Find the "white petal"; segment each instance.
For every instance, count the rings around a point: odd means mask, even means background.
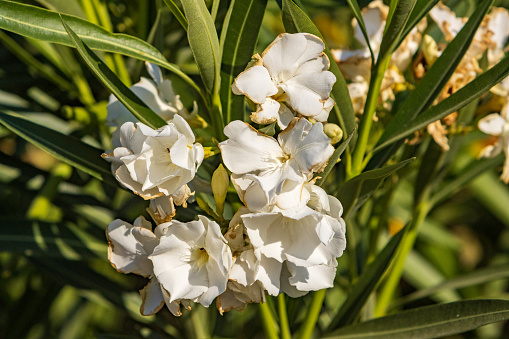
[[[485,133],[490,135],[499,136],[502,134],[506,120],[499,114],[494,113],[487,116],[481,119],[478,124],[480,130]]]
[[[257,111],[252,113],[250,117],[253,122],[264,125],[269,124],[277,120],[278,118],[280,107],[284,105],[275,100],[271,98],[266,98],[265,102],[257,106]]]
[[[266,50],[262,54],[263,65],[268,69],[271,76],[276,78],[281,81],[285,81],[293,76],[299,66],[310,60],[320,56],[324,48],[323,42],[317,37],[313,35],[304,33],[299,33],[295,34],[282,34],[277,37],[272,44],[268,46]]]
[[[257,131],[249,125],[240,121],[233,121],[225,127],[224,132],[229,139],[219,144],[224,163],[230,171],[237,174],[241,174],[259,170],[269,170],[278,166],[279,164],[277,159],[283,156],[281,148],[276,140]]]
[[[286,105],[282,104],[280,108],[277,121],[279,126],[282,130],[286,129],[293,119],[294,118],[294,114],[292,112]]]
[[[291,275],[289,279],[289,283],[294,286],[300,291],[315,291],[333,287],[336,273],[336,265],[318,265],[307,267],[300,267],[288,262],[287,263],[288,269]]]
[[[256,279],[262,284],[264,289],[268,292],[269,295],[276,296],[280,293],[280,274],[281,276],[282,263],[274,259],[268,258],[263,255],[264,254],[256,253],[257,257],[260,262],[256,276]]]
[[[156,278],[152,278],[149,282],[141,291],[140,289],[140,294],[142,299],[142,303],[140,307],[140,313],[145,316],[153,315],[159,311],[163,306],[165,302],[162,294],[160,285]]]
[[[240,74],[235,80],[236,89],[247,96],[251,100],[256,103],[261,104],[265,102],[266,97],[276,94],[278,91],[272,81],[268,70],[262,66],[253,66]]]
[[[145,61],[145,65],[149,74],[152,78],[156,84],[158,84],[162,83],[162,74],[161,70],[158,65],[152,63],[146,62]]]
[[[323,71],[325,72],[296,76],[281,85],[281,88],[288,94],[289,98],[288,103],[293,109],[306,116],[312,116],[320,114],[324,108],[325,101],[329,98],[332,87],[336,80],[335,76],[330,71]]]
[[[148,258],[149,254],[143,245],[145,244],[138,242],[132,232],[133,226],[121,220],[117,219],[108,225],[107,232],[107,237],[109,245],[108,250],[108,258],[114,268],[123,273],[135,273],[147,277],[153,274],[152,264]],[[152,239],[157,238],[152,233]],[[151,232],[145,229],[145,231]]]

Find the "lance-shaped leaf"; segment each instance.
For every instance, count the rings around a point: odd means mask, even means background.
[[[361,204],[367,200],[372,193],[376,190],[386,177],[397,171],[415,159],[416,158],[411,158],[396,164],[373,170],[364,172],[344,183],[339,189],[336,196],[341,202],[344,208],[345,216],[357,209]]]
[[[483,18],[492,4],[493,0],[484,0],[477,9],[463,28],[458,34],[448,45],[442,54],[436,61],[413,91],[409,95],[391,120],[382,136],[378,141],[377,146],[388,143],[388,140],[404,125],[417,116],[421,111],[430,106],[452,75],[468,49],[473,38]]]
[[[499,279],[505,279],[509,278],[509,264],[500,265],[479,269],[467,274],[454,278],[450,279],[435,286],[428,288],[419,290],[402,298],[396,302],[396,306],[400,306],[409,302],[428,297],[445,290],[449,290],[458,289],[481,284],[492,282]]]
[[[380,282],[383,275],[391,262],[394,255],[405,232],[405,228],[397,233],[385,246],[383,250],[376,256],[374,260],[363,272],[349,293],[347,298],[333,319],[328,329],[330,331],[340,327],[348,325],[353,322],[364,305],[369,296]]]
[[[356,128],[355,115],[345,79],[334,60],[326,43],[318,29],[307,15],[291,0],[282,0],[283,21],[286,31],[292,33],[301,32],[310,33],[320,37],[325,44],[325,50],[330,62],[330,70],[336,77],[336,82],[333,87],[331,94],[339,110],[338,119],[341,126],[348,136]]]
[[[219,42],[213,20],[203,0],[182,0],[183,9],[188,22],[188,31],[187,29],[189,43],[199,70],[200,74],[205,86],[209,92],[212,92],[217,85],[219,78],[221,52],[219,46]]]
[[[63,19],[72,27],[80,37],[90,48],[114,53],[118,53],[138,59],[151,62],[167,69],[177,75],[201,94],[199,87],[177,66],[168,62],[160,52],[154,47],[142,40],[128,35],[111,33],[99,26],[74,16],[62,14]],[[75,46],[62,25],[59,13],[53,12],[42,8],[4,0],[0,7],[0,28],[31,38],[73,47]]]
[[[188,27],[188,23],[187,20],[179,8],[175,3],[173,0],[164,0],[165,3],[168,7],[177,20],[182,26],[186,31]]]
[[[465,332],[479,327],[488,324],[509,319],[509,301],[501,300],[468,300],[444,304],[429,306],[407,311],[361,323],[340,329],[334,334],[327,337],[330,338],[345,339],[356,338],[400,339],[417,338],[436,338]]]
[[[0,123],[19,136],[64,162],[85,172],[98,179],[114,185],[118,185],[111,173],[109,164],[100,158],[102,151],[84,143],[78,139],[60,133],[22,118],[2,112],[0,112]]]
[[[267,0],[233,0],[230,5],[226,19],[223,27],[221,39],[222,52],[221,71],[221,97],[223,112],[226,124],[233,120],[243,120],[244,112],[244,96],[239,96],[232,93],[231,86],[234,80],[245,68],[251,59],[256,42],[267,3]]]
[[[389,55],[395,50],[399,43],[399,40],[402,34],[411,12],[417,0],[406,0],[404,1],[398,1],[394,10],[394,13],[391,19],[389,24],[384,33],[380,48],[379,56],[379,60],[385,59],[384,58]]]
[[[444,100],[429,108],[414,119],[406,123],[403,123],[393,129],[390,136],[387,136],[384,141],[380,141],[378,145],[375,149],[375,152],[385,147],[398,140],[402,139],[433,122],[443,118],[452,113],[457,111],[482,95],[499,82],[509,75],[509,57],[505,57],[501,62],[482,74],[462,88]]]
[[[399,46],[401,43],[415,26],[423,19],[426,15],[440,0],[416,0],[414,7],[399,39],[397,46]]]
[[[70,224],[50,223],[34,220],[21,220],[4,217],[0,219],[0,250],[39,256],[56,257],[72,260],[81,260],[85,258],[107,257],[107,244],[92,237],[88,234],[74,225]]]
[[[97,77],[117,98],[138,120],[154,129],[157,129],[167,124],[160,116],[155,113],[125,85],[118,78],[98,56],[87,46],[81,40],[72,29],[68,26],[62,17],[62,23],[72,40],[76,48],[87,64]]]
[[[348,138],[341,143],[335,150],[331,157],[330,157],[326,166],[323,172],[319,173],[320,179],[316,180],[316,185],[321,186],[332,169],[336,164],[338,160],[345,150],[349,144],[352,139],[354,134],[355,134],[356,130],[354,130],[348,137]]]
[[[346,0],[351,10],[353,15],[357,21],[358,24],[365,39],[366,44],[368,48],[372,58],[372,62],[373,64],[376,59],[376,58],[373,52],[372,48],[370,44],[369,35],[367,31],[365,23],[357,0]]]

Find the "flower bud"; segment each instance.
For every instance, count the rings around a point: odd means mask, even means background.
[[[337,125],[332,123],[328,123],[324,125],[324,131],[327,136],[331,139],[331,144],[335,144],[339,142],[342,138],[343,136],[343,132],[341,128]]]
[[[221,218],[224,210],[225,201],[228,188],[229,184],[229,175],[221,163],[213,174],[211,184],[214,197],[216,204],[216,211]]]
[[[436,43],[434,39],[430,36],[426,34],[423,38],[423,42],[422,47],[423,52],[426,62],[430,67],[435,62],[438,57],[438,48]]]

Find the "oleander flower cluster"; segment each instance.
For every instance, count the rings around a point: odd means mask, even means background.
[[[132,223],[117,219],[108,226],[109,259],[114,268],[123,273],[133,273],[148,278],[149,282],[140,292],[142,299],[140,311],[144,315],[156,314],[164,305],[176,316],[181,315],[181,306],[189,310],[194,302],[207,307],[215,301],[220,313],[232,310],[243,310],[247,304],[265,302],[266,295],[278,296],[281,292],[293,297],[333,286],[337,267],[337,258],[341,256],[346,244],[341,202],[315,184],[335,150],[323,127],[335,102],[329,96],[336,77],[328,70],[329,61],[324,52],[324,43],[316,36],[309,34],[282,34],[260,55],[255,55],[253,63],[235,79],[232,89],[235,94],[244,95],[257,106],[251,117],[252,122],[260,125],[277,122],[280,129],[277,137],[266,135],[244,121],[233,121],[223,129],[227,139],[218,145],[222,160],[232,177],[220,164],[207,189],[199,193],[213,192],[216,203],[215,209],[206,209],[192,221],[180,222],[175,205],[185,208],[204,182],[196,175],[205,157],[204,147],[198,142],[190,122],[199,118],[196,106],[190,115],[157,66],[147,63],[147,70],[153,80],[144,79],[130,88],[145,104],[166,121],[166,125],[156,130],[140,122],[116,99],[109,100],[107,123],[113,127],[112,149],[103,154],[103,158],[111,163],[111,170],[121,185],[149,202],[147,211],[154,223],[141,216]],[[243,205],[228,220],[224,218],[224,206],[230,179]]]

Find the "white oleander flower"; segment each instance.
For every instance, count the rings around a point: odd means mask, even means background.
[[[230,222],[229,229],[225,236],[233,256],[233,265],[229,274],[229,278],[226,291],[217,298],[216,305],[221,314],[230,310],[235,309],[241,311],[245,309],[248,303],[258,303],[265,302],[265,290],[261,281],[257,280],[256,276],[260,262],[255,258],[253,247],[249,243],[241,217],[242,214],[249,213],[249,209],[241,206]]]
[[[152,80],[142,77],[139,82],[130,87],[131,91],[142,100],[145,104],[165,121],[170,121],[177,113],[186,119],[191,119],[197,117],[197,105],[195,101],[193,111],[190,115],[180,100],[180,96],[175,94],[170,80],[162,78],[162,73],[159,67],[154,64],[146,62],[146,68]],[[131,122],[135,123],[139,120],[114,96],[110,95],[107,111],[106,126],[119,127],[126,122]]]
[[[485,16],[467,52],[466,57],[472,57],[478,60],[482,57],[485,51],[488,50],[488,61],[490,67],[499,62],[504,56],[504,48],[506,42],[509,37],[509,13],[507,9],[501,8],[492,8],[489,14]],[[459,32],[462,29],[468,18],[463,18],[459,17],[447,7],[441,3],[436,6],[429,12],[431,18],[435,21],[444,35],[447,41],[451,41]]]
[[[255,55],[254,65],[239,75],[232,86],[233,92],[238,95],[244,94],[252,101],[258,105],[257,111],[252,113],[251,120],[260,124],[268,124],[276,121],[283,130],[291,121],[294,115],[291,110],[319,121],[326,121],[334,103],[330,96],[331,89],[337,79],[329,70],[329,59],[323,52],[325,46],[321,39],[311,34],[303,33],[296,34],[280,34],[265,50],[261,56]]]
[[[155,130],[139,122],[135,125],[131,122],[125,123],[120,129],[120,147],[115,148],[110,154],[102,154],[105,159],[112,162],[112,171],[119,182],[145,199],[153,199],[164,195],[168,196],[172,195],[176,199],[181,201],[187,197],[189,192],[184,186],[194,178],[197,169],[203,160],[204,154],[203,148],[200,143],[195,143],[195,137],[187,122],[180,115],[175,115],[171,123]]]
[[[345,229],[345,223],[341,217],[342,211],[342,206],[336,198],[327,195],[323,189],[308,182],[303,189],[307,192],[308,199],[305,206],[289,210],[280,210],[276,207],[272,212],[250,213],[241,214],[241,218],[255,257],[258,261],[255,277],[271,295],[276,295],[281,291],[297,297],[300,292],[316,290],[332,286],[336,270],[336,258],[341,256],[346,246]],[[283,271],[286,264],[289,274]]]
[[[264,211],[275,203],[275,196],[288,193],[288,204],[299,203],[292,192],[296,192],[303,183],[309,180],[313,172],[322,172],[334,150],[329,139],[325,134],[321,123],[312,124],[305,119],[294,118],[288,127],[278,135],[278,140],[267,136],[257,131],[249,125],[240,121],[234,121],[224,128],[225,134],[229,139],[219,144],[224,162],[227,167],[232,173],[232,181],[239,191],[246,191],[245,196],[241,194],[241,199],[249,199],[248,195],[254,197],[247,204],[254,211]],[[248,186],[252,183],[256,183],[252,191]]]
[[[499,138],[494,145],[486,146],[481,152],[480,157],[493,157],[499,154],[503,151],[506,158],[503,168],[502,174],[500,178],[505,184],[509,183],[509,121],[508,117],[509,111],[509,104],[506,103],[500,114],[496,113],[488,115],[480,120],[478,125],[480,130],[485,133]]]
[[[108,250],[108,258],[113,267],[118,271],[122,273],[133,273],[150,278],[149,282],[140,292],[142,299],[142,303],[140,309],[140,313],[145,316],[155,314],[166,304],[169,310],[176,316],[180,316],[180,301],[176,300],[170,301],[169,293],[159,283],[154,276],[152,261],[148,258],[159,243],[159,238],[164,232],[167,225],[162,225],[153,232],[151,230],[151,224],[141,216],[136,219],[133,225],[118,219],[109,224],[106,233],[109,245]],[[189,302],[183,300],[183,305],[190,310]]]
[[[217,296],[225,292],[227,284],[229,272],[232,266],[232,254],[225,239],[221,233],[219,225],[203,216],[199,216],[199,220],[186,223],[172,221],[166,229],[166,231],[160,238],[159,244],[155,247],[153,252],[149,257],[154,267],[154,273],[160,283],[170,295],[170,302],[178,300],[192,300],[208,307]]]

